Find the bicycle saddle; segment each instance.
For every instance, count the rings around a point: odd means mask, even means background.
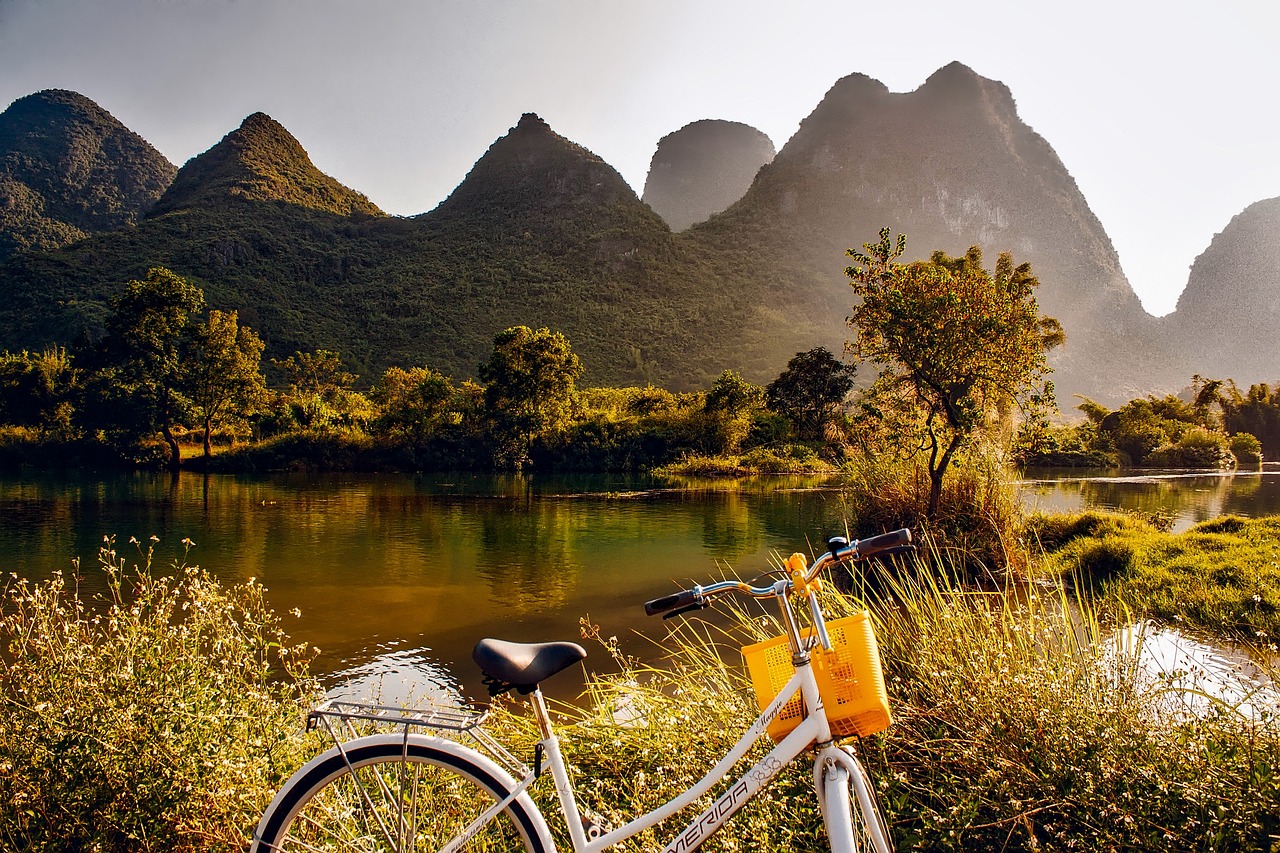
[[[487,638],[476,643],[472,656],[484,675],[484,682],[493,697],[513,688],[523,695],[533,692],[541,681],[572,666],[586,657],[586,651],[574,642],[520,643]]]

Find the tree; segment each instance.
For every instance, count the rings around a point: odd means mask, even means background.
[[[0,423],[36,427],[45,432],[67,437],[72,433],[72,397],[78,382],[78,376],[65,349],[56,346],[37,353],[0,353]]]
[[[182,387],[203,427],[203,447],[206,460],[211,456],[210,434],[213,426],[252,414],[264,400],[266,389],[260,366],[264,343],[250,328],[239,326],[237,312],[211,310],[205,323],[191,327],[188,352],[182,375]]]
[[[819,347],[806,352],[797,353],[788,363],[786,368],[765,390],[766,403],[771,410],[783,415],[792,423],[798,437],[805,439],[821,439],[825,425],[844,403],[855,382],[856,366],[840,362],[826,347]]]
[[[393,366],[387,370],[373,394],[374,400],[383,408],[378,422],[382,429],[390,433],[399,434],[420,442],[435,432],[448,421],[451,415],[455,390],[449,379],[439,372],[426,367],[415,367],[408,370]]]
[[[715,381],[705,398],[704,411],[711,420],[710,431],[716,441],[716,451],[723,453],[737,453],[750,432],[753,414],[764,402],[764,389],[744,379],[735,371],[725,370]]]
[[[107,374],[97,377],[99,389],[107,386],[130,407],[134,428],[141,431],[160,430],[169,449],[169,466],[176,471],[181,465],[180,450],[172,429],[179,419],[184,401],[179,389],[181,380],[183,343],[191,315],[204,309],[204,297],[202,291],[168,269],[156,267],[149,270],[146,281],[133,280],[127,283],[124,293],[114,300],[106,325],[107,334],[100,352]]]
[[[534,441],[566,423],[574,396],[574,384],[583,371],[580,359],[572,351],[569,341],[563,334],[544,328],[534,331],[524,325],[507,329],[495,335],[493,350],[488,361],[479,367],[479,374],[485,385],[485,407],[498,450],[499,463],[521,467],[527,463],[529,451]]]
[[[885,227],[878,243],[864,243],[865,253],[852,249],[847,252],[857,263],[845,270],[860,301],[849,318],[858,335],[848,348],[861,361],[877,365],[881,371],[866,396],[873,404],[879,398],[911,400],[915,422],[899,426],[916,429],[928,461],[930,492],[927,514],[931,518],[937,515],[945,475],[957,452],[969,441],[992,414],[1012,405],[1052,405],[1052,392],[1045,352],[1065,341],[1059,322],[1041,315],[1034,294],[1038,282],[1027,263],[1015,266],[1009,253],[1000,253],[993,273],[983,269],[981,249],[976,246],[957,259],[936,251],[930,260],[899,265],[896,261],[905,251],[905,235],[893,240]]]
[[[360,428],[377,415],[374,407],[364,395],[351,389],[358,377],[344,370],[339,353],[326,350],[317,350],[312,353],[298,352],[283,360],[272,359],[272,365],[285,373],[290,387],[287,403],[292,410],[297,424],[304,428],[321,429],[336,426]]]

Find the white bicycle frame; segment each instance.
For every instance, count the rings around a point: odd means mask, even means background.
[[[819,744],[812,776],[833,853],[858,853],[849,810],[848,787],[852,780],[859,808],[874,821],[875,807],[854,754],[834,743],[811,665],[806,661],[797,666],[797,671],[736,744],[697,784],[663,805],[596,839],[588,839],[556,735],[551,729],[540,691],[531,696],[544,738],[540,741],[551,771],[575,853],[599,853],[671,817],[711,790],[767,731],[767,726],[799,690],[810,712],[798,726],[663,848],[663,853],[686,853],[697,849],[738,810],[762,791],[783,768],[814,744]],[[471,834],[527,790],[537,777],[535,769],[519,782],[509,796],[493,805],[444,850],[460,849]],[[550,851],[556,848],[548,834],[540,840]],[[877,847],[883,842],[873,834]]]

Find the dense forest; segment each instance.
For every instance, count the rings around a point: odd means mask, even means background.
[[[908,430],[892,410],[932,411],[922,396],[904,404],[897,374],[866,375],[865,366],[876,366],[866,333],[860,340],[863,377],[847,358],[820,347],[795,354],[777,377],[762,387],[726,370],[701,390],[676,392],[656,386],[581,387],[586,365],[567,337],[558,331],[517,326],[498,332],[474,379],[457,379],[427,364],[393,366],[370,378],[351,373],[338,352],[317,349],[263,361],[264,341],[234,312],[207,308],[202,290],[160,266],[128,284],[113,298],[102,338],[42,350],[0,354],[0,463],[92,465],[248,470],[291,468],[381,470],[479,470],[642,471],[676,463],[712,473],[830,470],[855,456],[910,455],[938,446],[934,425]],[[956,450],[980,433],[1002,458],[1024,466],[1091,466],[1222,467],[1280,457],[1280,391],[1259,383],[1243,391],[1232,381],[1194,376],[1185,394],[1137,398],[1113,410],[1087,398],[1077,406],[1082,422],[1064,425],[1050,393],[1015,408],[982,403],[967,423],[949,426]],[[962,258],[934,257],[935,269],[981,269],[981,251]],[[949,337],[918,358],[937,365],[960,349]],[[871,329],[874,294],[864,290],[860,318]],[[925,341],[923,327],[910,336]],[[901,315],[879,322],[904,323]]]

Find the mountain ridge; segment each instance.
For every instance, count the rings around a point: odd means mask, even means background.
[[[380,216],[385,214],[363,194],[344,186],[315,167],[298,140],[281,125],[261,111],[247,116],[240,126],[207,151],[193,158],[178,171],[173,181],[151,211],[152,215],[161,215],[202,203],[213,203],[229,196],[256,201],[275,201],[345,216],[359,215]]]
[[[631,189],[612,166],[528,112],[484,153],[450,196],[433,210],[410,218],[386,216],[363,195],[319,172],[295,137],[260,112],[182,168],[157,205],[138,224],[49,253],[25,253],[0,268],[0,346],[34,346],[99,329],[112,288],[162,263],[204,287],[211,306],[235,309],[268,340],[269,356],[318,347],[339,350],[360,373],[424,363],[458,376],[473,375],[495,332],[510,325],[546,325],[566,332],[585,361],[593,384],[653,382],[675,388],[702,387],[723,369],[736,369],[755,382],[772,379],[793,353],[821,344],[838,351],[850,334],[845,249],[871,239],[883,225],[908,235],[908,254],[923,258],[937,248],[956,255],[975,244],[1031,262],[1041,281],[1041,308],[1065,324],[1069,345],[1054,356],[1061,400],[1078,391],[1109,401],[1182,386],[1195,366],[1162,338],[1171,326],[1146,314],[1126,280],[1110,239],[1051,145],[1020,119],[1009,87],[955,62],[935,71],[914,92],[896,93],[864,74],[841,77],[735,203],[677,234]]]

